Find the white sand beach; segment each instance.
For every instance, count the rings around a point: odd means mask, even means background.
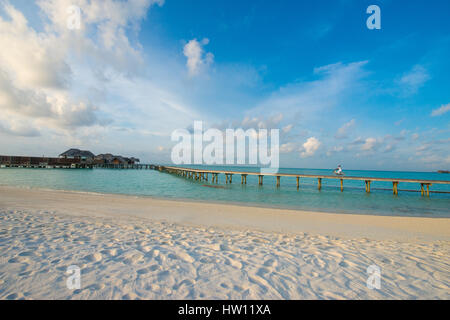
[[[0,299],[450,299],[450,219],[372,216],[326,213],[164,200],[140,197],[15,188],[0,186]],[[81,268],[81,289],[71,290],[66,287],[67,269],[72,264]],[[371,290],[366,285],[367,269],[371,264],[381,267],[381,288]]]

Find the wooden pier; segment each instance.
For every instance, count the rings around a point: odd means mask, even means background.
[[[115,169],[126,169],[145,170],[155,170],[157,166],[152,164],[97,164],[93,166],[95,167],[93,168]]]
[[[124,169],[147,170],[155,170],[156,166],[152,164],[99,164],[85,163],[79,164],[81,163],[63,164],[50,164],[46,163],[36,164],[25,163],[19,164],[11,164],[0,164],[0,168],[17,168],[46,169],[92,169],[96,168],[111,169]]]
[[[234,171],[218,170],[211,170],[187,168],[168,166],[154,166],[154,169],[159,171],[177,175],[198,181],[208,181],[208,175],[210,174],[212,178],[211,183],[219,183],[219,175],[222,174],[225,176],[225,184],[232,183],[233,175],[241,175],[241,184],[243,185],[247,184],[247,176],[258,176],[258,185],[262,186],[264,177],[269,176],[276,177],[276,186],[281,187],[281,177],[292,178],[296,178],[297,191],[300,189],[300,179],[304,178],[313,179],[317,179],[317,187],[319,191],[322,189],[322,179],[329,179],[340,180],[340,189],[342,193],[344,190],[344,180],[364,181],[366,194],[371,192],[371,182],[377,181],[380,182],[388,182],[392,183],[392,190],[394,195],[398,195],[399,191],[398,187],[399,183],[411,183],[420,184],[420,191],[422,196],[430,196],[430,187],[434,184],[450,184],[450,181],[440,180],[429,180],[407,179],[368,177],[341,176],[337,175],[319,175],[297,174],[274,173],[274,174],[267,173]],[[450,193],[445,191],[438,191],[441,193]]]

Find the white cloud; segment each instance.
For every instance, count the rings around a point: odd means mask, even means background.
[[[79,93],[93,88],[83,88],[85,79],[79,79],[80,75],[73,71],[85,69],[92,73],[100,71],[102,75],[106,70],[127,75],[139,69],[142,61],[140,50],[131,45],[126,35],[127,30],[144,18],[148,9],[156,1],[148,0],[133,0],[126,2],[109,0],[99,1],[75,0],[49,0],[38,2],[45,24],[43,31],[39,32],[32,28],[23,14],[7,2],[1,2],[0,6],[5,11],[5,17],[0,16],[0,47],[9,49],[0,51],[0,107],[3,112],[1,117],[10,125],[3,125],[3,132],[20,135],[24,133],[11,123],[26,123],[35,127],[26,135],[36,134],[37,128],[52,128],[56,131],[64,132],[75,128],[108,124],[108,120],[101,116],[101,109],[92,103],[92,95]],[[80,7],[82,14],[82,30],[71,30],[67,28],[68,7],[72,5]],[[101,86],[99,81],[93,85]],[[97,66],[92,70],[92,65]]]
[[[427,153],[431,153],[436,155],[441,154],[448,154],[448,149],[447,147],[450,143],[450,138],[446,138],[448,139],[437,139],[425,142],[422,142],[421,146],[416,147],[416,154],[420,155],[424,152],[427,151]]]
[[[4,4],[4,11],[11,20],[3,20],[0,15],[0,48],[8,48],[8,50],[0,50],[0,69],[4,72],[10,75],[10,79],[14,84],[23,89],[31,89],[37,86],[43,88],[63,88],[67,86],[71,75],[71,69],[64,59],[66,53],[53,35],[45,34],[39,34],[32,29],[28,27],[27,21],[23,14],[12,6],[8,4]]]
[[[399,141],[403,141],[403,138],[399,139],[390,135],[386,135],[385,137],[379,138],[370,137],[363,140],[353,141],[352,145],[360,144],[360,150],[370,154],[375,151],[380,150],[385,153],[391,152],[396,148]]]
[[[303,147],[303,151],[301,153],[301,157],[308,157],[313,156],[318,149],[320,147],[321,143],[318,139],[314,137],[311,137],[307,139],[307,141],[301,146]]]
[[[335,135],[336,138],[340,139],[347,138],[348,131],[355,126],[356,121],[354,120],[356,119],[353,119],[343,125],[342,127],[338,129],[337,133]]]
[[[384,148],[383,152],[385,152],[385,153],[393,151],[395,149],[395,145],[393,144],[389,144]]]
[[[400,143],[407,140],[402,136],[393,136],[388,134],[382,137],[373,137],[363,138],[359,137],[346,145],[342,150],[348,151],[352,151],[351,153],[352,155],[354,150],[356,152],[359,150],[364,152],[358,154],[358,156],[373,156],[375,151],[380,151],[384,153],[391,152],[396,149],[399,144]]]
[[[424,163],[431,164],[435,164],[446,163],[446,164],[450,163],[448,158],[446,159],[439,155],[435,154],[427,154],[418,159]]]
[[[432,111],[431,116],[433,116],[433,117],[442,115],[448,112],[450,112],[450,102],[449,104],[443,105],[439,108]]]
[[[214,59],[214,55],[209,52],[205,53],[203,46],[209,44],[209,39],[205,38],[200,42],[196,39],[192,39],[184,46],[183,50],[183,54],[188,58],[186,63],[188,70],[190,76],[195,76],[199,74],[204,68],[208,66],[212,63]]]
[[[364,143],[361,147],[361,150],[366,151],[373,151],[378,147],[378,143],[377,139],[373,138],[367,138]]]
[[[287,125],[282,128],[282,132],[286,134],[287,133],[288,133],[292,130],[293,126],[293,124],[289,124]]]
[[[262,116],[255,116],[251,117],[246,115],[242,120],[238,119],[231,121],[224,120],[220,123],[212,125],[215,128],[221,129],[232,128],[241,128],[245,130],[250,129],[278,129],[281,125],[284,116],[280,113],[272,115],[266,117]],[[289,128],[290,125],[282,128]]]
[[[282,153],[291,153],[295,148],[295,144],[291,142],[287,142],[289,143],[282,144],[279,149],[279,152]]]
[[[429,150],[431,147],[431,145],[427,144],[423,144],[416,148],[416,152],[419,153],[423,152],[424,151]]]
[[[398,81],[402,88],[403,93],[407,95],[414,94],[431,78],[427,70],[423,66],[419,65],[415,65],[411,70],[403,75]]]
[[[280,124],[283,119],[283,114],[279,113],[271,116],[269,116],[265,119],[262,117],[245,117],[241,124],[243,128],[249,128],[270,129],[279,127]]]
[[[21,122],[16,120],[12,120],[14,121],[10,121],[7,123],[1,123],[4,121],[0,121],[0,132],[6,133],[14,136],[29,137],[35,137],[40,136],[40,132],[38,130],[28,123]]]
[[[333,154],[341,152],[345,150],[346,149],[342,146],[335,146],[331,149],[326,152],[327,156],[332,156]]]
[[[249,112],[253,114],[266,114],[271,112],[275,109],[282,113],[287,117],[292,117],[300,112],[303,120],[322,111],[327,108],[338,106],[341,101],[350,93],[354,94],[361,87],[360,80],[367,74],[363,69],[368,61],[360,61],[347,64],[339,63],[324,66],[314,69],[314,73],[318,78],[317,80],[301,82],[285,86],[276,91]]]
[[[359,137],[355,139],[351,142],[350,143],[351,146],[354,146],[364,144],[365,140],[361,137]]]
[[[139,31],[139,23],[145,18],[149,7],[155,4],[162,5],[164,1],[146,0],[132,0],[128,1],[106,0],[99,1],[85,0],[40,0],[38,4],[47,21],[45,36],[52,35],[60,47],[71,53],[71,58],[78,58],[93,65],[102,70],[111,68],[127,75],[139,74],[144,64],[140,45],[131,43],[128,36],[135,34]],[[71,6],[78,6],[81,11],[81,27],[78,31],[67,28],[67,21],[70,16],[66,10]]]
[[[11,20],[4,20],[0,17],[0,47],[4,48],[8,47],[8,50],[0,50],[0,106],[14,122],[15,116],[48,119],[49,125],[64,126],[91,125],[99,122],[94,112],[95,108],[88,103],[74,100],[70,98],[67,89],[70,84],[71,76],[71,69],[65,60],[65,51],[53,34],[39,34],[29,27],[25,18],[21,13],[9,4],[4,4],[5,11]],[[80,120],[86,120],[85,124]]]

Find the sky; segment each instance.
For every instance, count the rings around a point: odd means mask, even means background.
[[[430,171],[450,168],[450,42],[449,1],[342,0],[318,1],[265,1],[85,0],[0,0],[0,150],[0,154],[13,155],[56,156],[71,147],[89,150],[96,154],[109,152],[126,156],[137,156],[145,163],[169,163],[172,146],[171,134],[175,129],[191,128],[196,120],[203,121],[205,128],[280,129],[280,164],[284,167],[311,168],[334,168],[341,163],[345,169]],[[372,14],[365,12],[371,4],[380,7],[381,29],[369,29],[365,23]],[[73,5],[80,9],[80,26],[73,28]]]

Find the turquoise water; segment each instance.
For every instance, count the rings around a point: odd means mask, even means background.
[[[450,217],[450,194],[432,193],[430,198],[423,197],[417,192],[400,191],[398,196],[392,195],[392,183],[372,182],[370,195],[365,193],[363,181],[344,181],[344,192],[340,192],[338,180],[322,180],[322,191],[317,191],[317,179],[301,179],[300,191],[297,191],[295,178],[281,177],[281,188],[275,188],[275,177],[265,177],[263,187],[258,186],[257,176],[247,176],[247,185],[240,185],[240,176],[234,176],[232,184],[225,185],[225,176],[219,175],[219,185],[225,188],[210,188],[208,182],[196,182],[180,177],[152,170],[87,169],[45,169],[1,168],[0,173],[0,185],[106,193],[113,193],[164,198],[209,201],[224,203],[236,203],[257,206],[289,208],[330,212],[406,216]],[[345,170],[346,176],[354,176],[443,180],[450,181],[450,174],[406,172],[356,171]],[[307,169],[280,169],[280,173],[317,174],[330,175],[331,170]],[[238,171],[259,171],[255,168],[225,167],[207,167],[211,169],[224,169]],[[400,183],[398,189],[419,190],[419,184]],[[430,190],[450,191],[450,185],[433,185]]]

